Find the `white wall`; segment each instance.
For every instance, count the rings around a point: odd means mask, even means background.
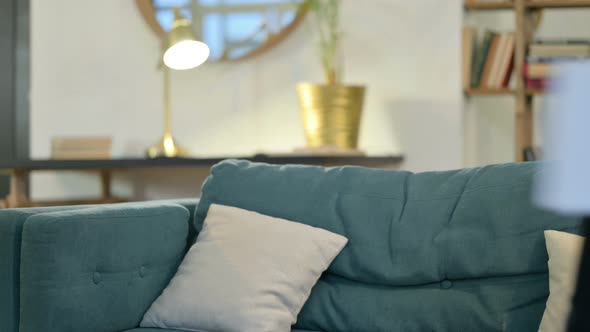
[[[114,139],[114,153],[117,157],[142,155],[146,147],[155,142],[161,132],[161,76],[156,67],[160,43],[142,20],[132,0],[51,0],[32,0],[32,29],[31,154],[33,158],[49,158],[51,137],[62,135],[111,135]],[[361,131],[360,146],[370,154],[403,153],[406,157],[404,168],[412,170],[448,169],[461,167],[463,163],[462,99],[460,77],[460,31],[462,24],[462,0],[344,0],[343,17],[345,37],[346,82],[367,84],[369,88]],[[248,155],[258,152],[288,152],[305,144],[295,92],[295,84],[302,81],[320,81],[322,77],[316,54],[312,26],[306,25],[273,50],[255,59],[238,63],[209,63],[192,71],[176,72],[172,75],[173,125],[176,137],[196,154],[209,156]],[[89,177],[42,174],[33,178],[33,195],[37,198],[88,195],[98,193],[98,185]],[[136,181],[155,182],[157,173],[142,174],[146,176],[122,176],[116,189],[124,194],[136,193]],[[141,184],[149,199],[159,197],[158,190],[147,189]],[[197,186],[186,193],[199,192]]]
[[[510,162],[514,160],[514,120],[515,102],[512,96],[478,96],[466,100],[465,117],[465,166],[476,166],[494,163]],[[545,9],[540,27],[534,37],[539,38],[565,38],[573,39],[577,38],[590,39],[590,9]],[[466,23],[473,25],[483,30],[488,29],[499,31],[514,31],[514,14],[510,11],[472,12],[466,16]],[[542,147],[542,139],[543,97],[537,95],[534,99],[535,144]]]

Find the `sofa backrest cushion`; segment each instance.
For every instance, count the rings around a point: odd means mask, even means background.
[[[542,231],[550,229],[578,232],[580,220],[560,217],[536,208],[530,202],[531,182],[541,165],[535,163],[509,164],[462,170],[413,174],[409,172],[352,167],[274,166],[235,160],[228,160],[216,165],[203,187],[202,197],[195,216],[196,229],[200,230],[209,205],[213,203],[233,206],[326,229],[345,236],[350,241],[317,285],[299,317],[298,327],[303,329],[372,331],[479,330],[532,331],[538,328],[547,295],[547,257]]]

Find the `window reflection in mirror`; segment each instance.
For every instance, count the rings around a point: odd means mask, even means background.
[[[211,51],[211,60],[233,60],[241,58],[267,44],[287,27],[293,23],[297,16],[303,0],[152,0],[156,17],[164,31],[169,32],[174,20],[173,7],[180,7],[183,15],[192,21],[195,34],[208,45]]]

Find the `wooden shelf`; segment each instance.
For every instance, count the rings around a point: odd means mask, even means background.
[[[590,0],[529,0],[525,3],[527,8],[577,8],[590,7]],[[514,9],[514,1],[508,2],[504,1],[492,2],[469,2],[469,1],[464,4],[464,8],[467,10],[499,10]]]
[[[590,7],[590,0],[528,0],[526,6],[529,8],[567,8],[586,7]]]
[[[537,95],[541,95],[545,94],[545,91],[541,89],[527,89],[526,92],[526,94],[530,96]]]
[[[494,10],[513,9],[515,5],[511,2],[502,1],[496,2],[485,2],[481,3],[477,2],[469,2],[469,1],[464,4],[464,8],[467,10]]]
[[[474,88],[463,91],[467,96],[474,96],[497,95],[513,95],[517,93],[514,89],[506,88],[497,89],[481,88]],[[535,95],[541,95],[545,94],[545,91],[541,89],[526,89],[526,94],[530,96]]]
[[[466,90],[465,89],[464,93],[469,96],[488,95],[511,95],[515,94],[515,90],[508,88],[471,88]]]

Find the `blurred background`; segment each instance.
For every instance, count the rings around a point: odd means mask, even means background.
[[[280,163],[289,162],[328,165],[351,164],[418,171],[451,169],[496,163],[538,159],[542,152],[542,118],[545,82],[554,61],[589,57],[590,1],[526,0],[505,1],[421,0],[321,0],[317,1],[263,0],[0,0],[0,169],[0,197],[13,193],[13,201],[25,204],[48,200],[84,199],[97,196],[104,198],[151,199],[197,195],[211,164],[218,159],[240,157]],[[205,43],[210,51],[206,62],[189,70],[175,70],[162,63],[163,52],[171,46],[174,24],[181,19],[188,21],[195,40]],[[186,152],[181,155],[150,155],[149,148],[171,133]]]

